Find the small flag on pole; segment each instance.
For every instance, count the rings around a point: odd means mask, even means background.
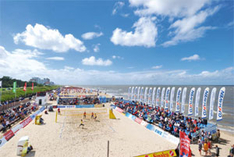
[[[27,85],[26,81],[24,87],[23,91],[26,91]]]
[[[31,90],[34,90],[34,83],[32,81],[32,85]]]
[[[13,85],[13,93],[16,93],[16,84],[18,83],[14,82]]]
[[[2,81],[0,81],[0,89],[2,86]]]

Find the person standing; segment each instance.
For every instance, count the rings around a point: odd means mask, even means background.
[[[204,147],[205,156],[207,156],[208,148],[207,140],[206,142],[205,140]]]
[[[215,153],[216,157],[219,157],[220,151],[220,149],[217,144],[215,148],[216,150],[216,155]]]
[[[200,138],[198,141],[198,149],[200,153],[201,156],[202,154],[201,155],[202,146],[202,142]]]
[[[230,150],[230,156],[233,157],[234,157],[234,144],[233,144]]]

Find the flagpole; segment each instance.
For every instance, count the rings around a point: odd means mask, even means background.
[[[1,87],[0,100],[0,105],[1,103],[2,91],[2,83],[1,81],[1,86],[0,87]]]

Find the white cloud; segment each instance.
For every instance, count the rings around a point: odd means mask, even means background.
[[[130,15],[126,13],[125,14],[121,14],[122,17],[128,17]]]
[[[135,12],[135,14],[142,16],[155,14],[157,15],[173,17],[182,17],[194,15],[196,13],[203,7],[208,4],[211,3],[211,0],[166,0],[129,0],[130,6],[134,7],[138,7],[138,8]]]
[[[102,66],[110,66],[112,63],[112,61],[108,59],[106,60],[104,60],[101,58],[96,59],[94,56],[89,57],[91,58],[85,58],[82,60],[82,64],[87,65],[95,66],[93,65]]]
[[[193,55],[189,57],[185,57],[180,60],[183,61],[187,61],[185,60],[190,61],[194,61],[201,60],[200,56],[196,54]]]
[[[116,2],[114,6],[114,8],[112,12],[113,16],[114,15],[118,12],[116,11],[120,9],[126,4],[124,2],[118,1],[120,2]]]
[[[36,50],[30,51],[32,50],[27,50],[17,49],[10,53],[11,52],[6,51],[4,47],[0,46],[0,71],[1,75],[8,75],[10,76],[16,74],[15,77],[19,77],[25,75],[23,71],[24,71],[27,73],[37,73],[37,72],[46,70],[46,68],[44,64],[36,60],[42,53],[41,53]]]
[[[56,52],[66,52],[70,49],[73,49],[79,52],[83,52],[87,49],[86,48],[83,43],[83,42],[78,39],[77,39],[71,34],[67,34],[64,36],[56,29],[50,29],[40,24],[37,24],[33,27],[32,25],[28,24],[25,31],[21,33],[17,33],[14,37],[14,41],[16,45],[20,42],[24,43],[25,45],[30,46],[37,48],[43,49],[52,50]]]
[[[59,61],[64,60],[64,57],[49,57],[45,59],[50,60],[54,60]]]
[[[215,28],[215,27],[206,26],[197,27],[205,21],[207,17],[212,15],[219,10],[220,7],[218,6],[213,9],[207,9],[203,11],[201,11],[197,14],[189,17],[183,18],[182,20],[178,20],[173,23],[170,27],[169,29],[173,29],[174,27],[175,31],[170,34],[174,34],[174,36],[171,40],[164,43],[163,46],[167,46],[179,44],[177,43],[181,42],[192,41],[203,36],[206,30],[216,29]]]
[[[99,52],[100,50],[99,46],[102,44],[99,43],[95,45],[94,46],[93,51],[95,52]]]
[[[228,27],[229,27],[233,28],[234,24],[234,21],[232,21],[228,23],[227,26]]]
[[[162,68],[162,65],[157,65],[159,66],[153,66],[152,69],[158,69]]]
[[[94,32],[89,32],[82,34],[82,38],[85,40],[90,40],[94,38],[97,38],[103,35],[103,34],[101,31],[100,33]]]
[[[94,85],[101,84],[166,84],[170,85],[183,84],[203,84],[207,85],[212,84],[223,85],[227,84],[232,85],[234,84],[233,80],[234,76],[234,67],[229,67],[225,69],[221,70],[209,71],[203,71],[199,73],[188,73],[194,71],[180,70],[160,70],[128,72],[127,73],[121,72],[106,71],[88,70],[66,66],[61,69],[53,69],[36,60],[41,54],[41,53],[36,50],[27,50],[17,49],[12,52],[9,52],[4,49],[4,47],[0,46],[0,77],[4,76],[8,76],[24,80],[28,80],[32,77],[39,76],[43,78],[48,77],[53,81],[58,84],[65,85],[75,85],[79,84],[81,85],[90,84]]]
[[[116,28],[113,32],[113,36],[112,34],[111,40],[115,45],[128,46],[137,46],[154,47],[156,43],[157,33],[157,28],[154,23],[155,18],[143,17],[141,17],[138,21],[134,23],[133,28],[135,28],[135,30],[133,33],[132,31],[128,32],[123,30],[119,28]]]
[[[168,29],[175,29],[167,34],[172,37],[172,39],[161,44],[166,47],[167,46],[176,45],[181,42],[185,42],[192,41],[199,38],[203,37],[206,31],[209,30],[215,29],[215,27],[209,26],[199,26],[206,21],[207,18],[217,12],[220,8],[220,6],[213,7],[211,4],[216,2],[209,0],[155,0],[129,0],[130,6],[137,8],[135,14],[141,16],[139,17],[156,15],[158,18],[167,19],[169,23],[170,23],[177,19]],[[208,8],[205,11],[204,8]]]
[[[123,57],[119,56],[117,56],[113,55],[112,58],[115,59],[125,59]]]

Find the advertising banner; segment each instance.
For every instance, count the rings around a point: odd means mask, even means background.
[[[134,98],[134,90],[135,92],[134,87],[132,87],[131,95],[131,99],[133,102]]]
[[[144,87],[141,88],[140,97],[140,102],[143,102],[143,97],[144,91]]]
[[[180,102],[181,92],[182,88],[180,86],[177,91],[176,98],[176,112],[180,112]]]
[[[188,112],[188,116],[194,115],[193,114],[193,100],[195,93],[195,88],[194,87],[190,90],[189,99]]]
[[[201,88],[199,87],[197,90],[195,104],[195,116],[198,116],[199,111],[199,107],[200,97]]]
[[[131,98],[131,87],[129,87],[128,90],[128,100],[132,99]]]
[[[222,116],[223,112],[222,108],[223,106],[223,101],[225,94],[225,87],[222,87],[219,92],[218,100],[217,109],[217,121],[218,121],[222,120]]]
[[[203,95],[202,108],[202,118],[206,118],[207,116],[206,109],[207,111],[207,103],[209,92],[209,88],[207,88],[209,87],[205,88]]]
[[[210,101],[209,114],[209,120],[213,119],[213,118],[214,108],[213,110],[214,106],[216,91],[218,89],[214,88],[213,88],[211,92]]]
[[[185,157],[183,156],[190,157],[191,157],[190,150],[190,139],[188,137],[185,133],[185,132],[180,131],[180,157]]]
[[[147,101],[147,97],[148,87],[145,88],[144,98],[144,102],[146,105]]]
[[[140,97],[141,87],[138,87],[138,88],[137,101],[140,101]]]
[[[14,136],[14,134],[12,130],[9,130],[3,135],[7,141],[12,137]]]
[[[171,91],[170,98],[170,110],[172,113],[173,110],[173,106],[174,108],[173,103],[174,99],[175,87],[173,87]]]
[[[152,95],[152,88],[150,86],[148,96],[148,100],[147,104],[150,105],[151,105]]]
[[[156,87],[153,88],[152,101],[152,106],[155,106],[155,97],[156,91]]]
[[[187,87],[184,87],[183,89],[182,98],[181,109],[181,113],[184,113],[185,109],[185,103],[186,99]]]
[[[135,122],[137,122],[139,124],[141,124],[142,121],[143,120],[137,117],[135,118]]]
[[[163,107],[164,103],[164,97],[165,91],[165,87],[162,88],[161,97],[161,107]]]
[[[165,110],[167,110],[169,105],[169,96],[170,92],[170,88],[169,86],[166,90],[165,101]]]
[[[138,156],[134,156],[137,157],[174,157],[178,155],[176,154],[175,150],[167,150],[165,151],[158,152],[147,154],[142,155]]]
[[[160,99],[159,101],[160,97],[161,88],[159,87],[158,86],[157,90],[156,94],[157,92],[156,97],[156,106],[159,106]]]
[[[7,142],[5,138],[6,137],[2,137],[0,140],[0,148]]]

